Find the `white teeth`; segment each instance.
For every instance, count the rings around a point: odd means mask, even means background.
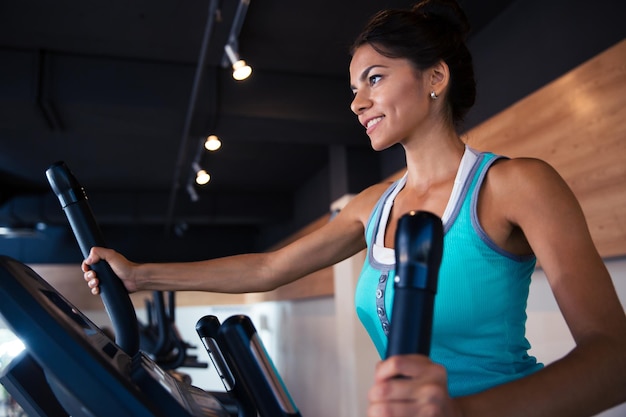
[[[382,117],[376,117],[378,118],[371,119],[371,120],[367,122],[366,128],[368,129],[372,126],[378,123],[379,122],[384,118]]]

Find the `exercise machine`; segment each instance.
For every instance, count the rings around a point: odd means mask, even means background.
[[[112,415],[123,417],[207,416],[226,417],[296,417],[300,414],[265,349],[250,319],[244,316],[233,316],[222,323],[209,316],[198,321],[196,329],[226,387],[226,393],[210,393],[174,378],[140,349],[136,315],[128,294],[121,282],[104,261],[94,266],[100,278],[103,301],[114,327],[115,341],[111,340],[107,335],[33,270],[15,259],[0,255],[0,314],[9,327],[25,344],[26,352],[16,366],[10,366],[0,381],[25,409],[32,409],[35,417],[107,417]],[[58,162],[47,171],[48,178],[67,216],[85,257],[92,246],[105,246],[88,204],[85,192],[65,165]],[[19,371],[29,365],[40,371],[24,377]],[[50,401],[39,400],[37,387],[43,387]],[[418,281],[410,281],[409,288]]]
[[[53,406],[42,404],[38,416],[70,415],[74,417],[89,416],[200,416],[239,417],[300,416],[292,401],[287,410],[265,415],[261,410],[282,410],[282,402],[276,408],[268,404],[285,397],[286,390],[251,323],[236,336],[224,330],[225,338],[233,337],[249,346],[234,353],[240,363],[238,376],[246,380],[246,386],[265,387],[266,392],[277,394],[258,399],[243,399],[248,403],[254,404],[254,409],[245,414],[238,398],[231,393],[210,393],[174,378],[139,348],[139,334],[135,312],[127,292],[109,266],[102,262],[94,267],[100,277],[103,302],[114,328],[115,342],[111,339],[41,277],[19,261],[6,257],[0,257],[0,313],[7,324],[24,343],[29,357],[42,369],[38,376],[11,385],[17,372],[9,371],[2,381],[13,396],[25,402],[25,409],[34,404],[33,394],[39,386],[47,385],[66,414],[57,414]],[[56,163],[47,172],[48,179],[61,204],[84,255],[88,252],[91,246],[104,245],[100,231],[89,206],[85,192],[64,163]]]
[[[167,416],[205,416],[228,417],[228,413],[216,398],[195,387],[181,383],[160,368],[144,354],[139,352],[132,357],[125,352],[100,329],[42,278],[24,264],[7,257],[0,257],[0,313],[9,327],[24,343],[28,353],[42,369],[45,378],[23,383],[19,388],[24,394],[21,399],[34,396],[35,389],[46,383],[64,410],[73,417],[92,416],[148,417]],[[28,409],[29,402],[21,406]]]
[[[200,361],[197,355],[190,354],[190,350],[197,347],[182,339],[176,323],[175,314],[175,301],[176,293],[172,291],[153,291],[150,298],[145,300],[147,323],[138,322],[140,339],[139,344],[140,350],[147,354],[162,368],[172,372],[180,367],[193,368],[208,368],[208,363]]]
[[[434,305],[438,282],[438,277],[443,251],[443,227],[442,220],[434,214],[426,211],[412,211],[402,216],[398,221],[395,238],[396,272],[394,282],[394,291],[393,308],[386,357],[395,355],[419,353],[425,355],[430,355]]]

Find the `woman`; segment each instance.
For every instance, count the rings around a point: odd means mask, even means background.
[[[88,266],[103,259],[109,262],[128,290],[199,290],[236,293],[271,290],[367,249],[367,258],[356,291],[357,312],[379,352],[384,353],[393,289],[393,248],[397,219],[411,209],[436,213],[445,222],[444,248],[434,320],[431,356],[407,355],[393,357],[378,363],[374,384],[369,393],[368,416],[541,416],[591,415],[626,400],[626,319],[605,266],[592,242],[581,209],[567,185],[547,163],[532,159],[509,159],[471,149],[462,142],[456,130],[476,98],[471,58],[464,41],[469,24],[455,1],[424,0],[409,11],[384,11],[373,17],[355,44],[349,73],[354,97],[351,106],[376,151],[401,143],[406,153],[407,175],[393,184],[376,184],[357,195],[329,224],[285,247],[270,253],[248,254],[191,263],[135,264],[111,249],[94,248],[82,267],[92,292],[98,293],[98,279]],[[576,348],[560,361],[544,367],[526,353],[529,347],[524,335],[526,297],[536,258],[540,261],[576,343]]]

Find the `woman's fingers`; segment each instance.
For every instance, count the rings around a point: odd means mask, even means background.
[[[96,276],[95,272],[91,270],[90,270],[85,273],[84,274],[84,278],[87,283],[90,290],[93,295],[98,295],[100,292],[99,285],[99,281]]]
[[[97,295],[100,293],[99,282],[95,272],[91,269],[91,265],[95,264],[102,260],[107,259],[103,256],[106,252],[108,250],[104,248],[100,248],[92,247],[88,256],[81,264],[81,268],[84,273],[84,278],[87,283],[90,290],[93,295]]]
[[[374,384],[368,393],[369,404],[368,411],[368,417],[384,417],[453,416],[456,411],[456,407],[449,395],[447,388],[447,374],[445,368],[432,362],[428,357],[421,355],[398,355],[379,363],[376,368]]]

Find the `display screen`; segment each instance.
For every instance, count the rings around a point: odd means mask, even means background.
[[[68,413],[74,417],[148,417],[185,416],[222,417],[228,416],[220,403],[214,397],[199,389],[177,381],[142,354],[135,355],[133,360],[97,326],[42,278],[24,264],[4,256],[0,256],[0,315],[11,329],[24,343],[28,351],[44,370],[47,381],[35,381],[36,385],[49,383],[56,397]],[[140,380],[133,378],[133,363],[141,370],[144,377]]]
[[[26,292],[23,297],[29,296],[33,301],[38,303],[31,319],[38,321],[38,316],[43,320],[52,316],[59,325],[72,327],[73,331],[68,329],[63,337],[79,337],[93,347],[105,361],[111,363],[122,375],[129,375],[131,358],[122,351],[101,329],[42,278],[30,268],[15,261],[6,262],[4,258],[5,267],[11,268],[11,276],[15,283],[21,285],[21,290]],[[35,310],[45,308],[48,314],[43,315]],[[47,328],[43,330],[53,332],[53,328]],[[77,286],[83,284],[79,282]]]

